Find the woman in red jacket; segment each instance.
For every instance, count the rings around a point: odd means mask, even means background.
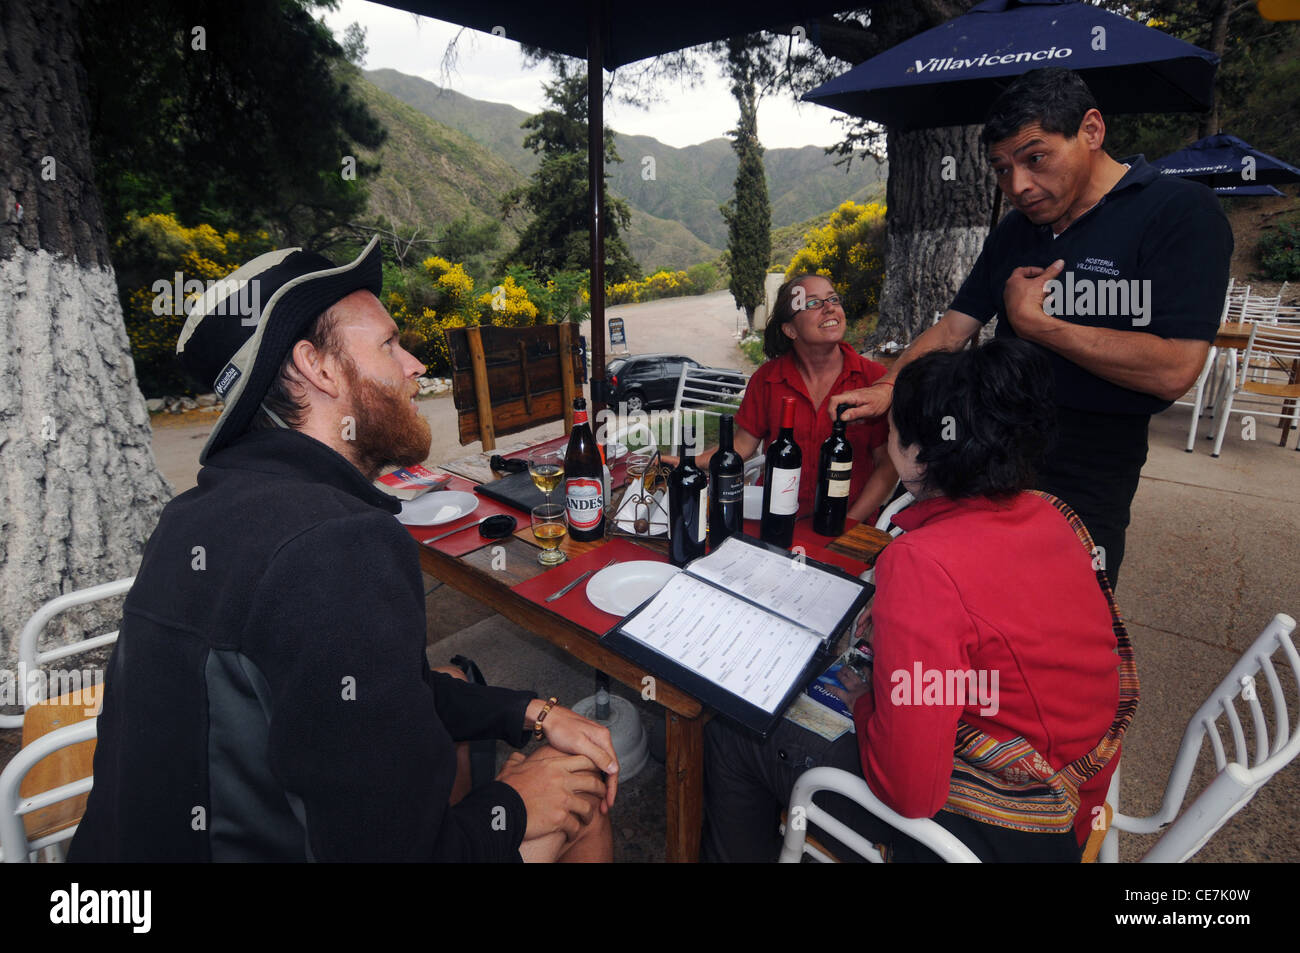
[[[1032,463],[1045,447],[1051,431],[1050,373],[1036,347],[1013,339],[962,352],[930,354],[907,367],[896,382],[888,450],[903,482],[918,500],[894,519],[906,531],[883,552],[877,564],[872,678],[845,688],[858,732],[829,742],[787,721],[761,746],[721,723],[706,733],[706,857],[722,860],[773,860],[779,848],[775,817],[802,769],[828,763],[861,773],[881,800],[906,817],[933,817],[985,860],[1077,860],[1116,763],[1120,741],[1136,704],[1136,670],[1103,573],[1095,570],[1088,546],[1055,501],[1031,492]],[[833,809],[878,842],[892,844],[895,859],[926,859],[934,855],[832,794]]]

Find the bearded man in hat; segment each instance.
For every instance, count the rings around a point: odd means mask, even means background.
[[[428,455],[431,431],[413,403],[423,365],[400,346],[396,325],[380,303],[381,255],[374,240],[356,260],[340,268],[319,255],[291,248],[260,256],[208,291],[190,314],[177,345],[181,361],[197,379],[212,383],[227,404],[200,457],[199,485],[170,502],[147,545],[106,675],[92,792],[68,859],[78,861],[609,860],[613,851],[607,812],[614,802],[618,765],[607,729],[533,694],[475,685],[430,670],[425,659],[425,604],[416,543],[393,517],[401,506],[371,483],[385,466],[417,464]],[[496,779],[449,804],[457,770],[456,742],[501,739],[520,746],[531,736],[548,742],[528,757],[514,753]]]

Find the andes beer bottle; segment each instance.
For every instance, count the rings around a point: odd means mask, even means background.
[[[603,484],[603,467],[593,432],[589,423],[585,398],[579,397],[574,400],[574,425],[565,456],[565,495],[570,538],[577,541],[592,541],[602,538],[604,533]]]

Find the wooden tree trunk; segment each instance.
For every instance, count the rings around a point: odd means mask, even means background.
[[[6,344],[0,351],[0,633],[1,666],[12,669],[20,626],[41,603],[58,594],[131,575],[170,490],[154,463],[148,415],[136,379],[109,257],[102,212],[92,176],[85,83],[77,26],[80,5],[73,0],[52,0],[48,3],[17,2],[0,5],[0,192],[0,337]],[[50,642],[68,641],[117,612],[116,605],[69,619],[68,632],[52,626]]]
[[[887,228],[886,270],[881,297],[879,322],[871,344],[894,340],[905,345],[932,324],[935,312],[945,311],[976,259],[989,232],[995,182],[979,139],[980,125],[888,133]]]

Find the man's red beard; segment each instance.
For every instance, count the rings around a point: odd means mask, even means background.
[[[377,474],[385,465],[408,466],[420,463],[428,456],[431,444],[431,432],[428,422],[410,402],[415,388],[413,382],[404,380],[394,384],[362,375],[352,360],[344,360],[343,365],[345,378],[353,395],[354,438],[351,442],[358,466],[366,474]]]

